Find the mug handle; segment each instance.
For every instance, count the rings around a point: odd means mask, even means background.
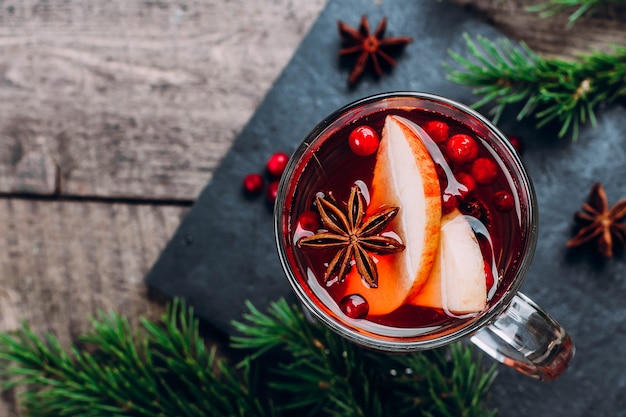
[[[533,378],[546,381],[554,380],[566,370],[575,353],[575,347],[570,337],[560,324],[553,319],[528,297],[521,293],[517,293],[510,304],[492,323],[481,329],[469,339],[482,350],[498,361],[513,368],[522,373]]]

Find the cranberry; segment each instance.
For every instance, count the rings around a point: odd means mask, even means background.
[[[424,131],[432,138],[434,142],[440,144],[444,142],[448,139],[449,133],[449,126],[445,122],[432,120],[427,122],[423,127]]]
[[[458,205],[458,201],[456,196],[451,194],[445,193],[442,196],[442,210],[443,214],[447,214],[451,212],[455,209],[456,209]]]
[[[493,198],[493,204],[498,211],[503,212],[507,212],[513,209],[515,204],[514,197],[510,192],[505,190],[501,190],[494,193]]]
[[[359,156],[367,156],[376,152],[378,148],[380,139],[378,133],[372,128],[368,126],[359,126],[352,131],[349,136],[348,139],[349,146],[353,153]]]
[[[490,158],[483,157],[475,160],[472,165],[470,171],[472,175],[477,182],[482,185],[487,185],[491,184],[495,182],[498,176],[498,167],[496,163]]]
[[[260,174],[256,173],[252,173],[245,176],[243,180],[243,187],[245,192],[250,195],[256,195],[262,192],[264,186],[264,182],[263,178]]]
[[[523,153],[524,148],[524,144],[522,140],[519,136],[514,135],[510,135],[509,137],[508,135],[508,139],[511,144],[521,156],[522,152]]]
[[[348,296],[343,297],[339,304],[341,310],[349,317],[353,319],[362,319],[366,317],[369,311],[369,305],[365,299],[361,295],[357,294],[347,295]]]
[[[464,134],[458,134],[451,136],[445,145],[447,155],[454,163],[463,164],[469,163],[477,157],[478,153],[478,145],[472,137]]]
[[[484,260],[484,269],[486,280],[486,286],[488,292],[491,289],[495,282],[491,264],[486,260]]]
[[[283,152],[277,152],[272,155],[268,160],[266,164],[266,169],[269,175],[274,178],[278,178],[281,176],[285,169],[289,159],[289,155]]]
[[[274,203],[276,199],[279,183],[278,179],[274,181],[270,182],[266,190],[266,197],[269,203]]]
[[[306,211],[302,212],[298,218],[298,226],[307,231],[315,232],[321,228],[320,218],[318,214],[312,211]]]
[[[459,189],[460,195],[464,198],[475,190],[476,186],[476,182],[474,178],[470,175],[464,172],[460,172],[455,175],[457,181],[461,183],[465,188],[465,190]]]

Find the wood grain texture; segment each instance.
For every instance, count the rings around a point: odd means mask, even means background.
[[[570,59],[579,54],[587,53],[594,49],[607,50],[611,44],[626,46],[626,4],[612,4],[599,6],[594,13],[585,15],[576,21],[574,27],[568,28],[568,18],[577,8],[569,8],[551,18],[542,18],[537,14],[527,10],[528,6],[546,3],[549,0],[451,0],[496,27],[506,35],[516,40],[525,42],[535,51],[544,55]]]
[[[120,312],[136,322],[138,317],[157,318],[163,311],[163,304],[151,301],[143,281],[144,276],[179,223],[187,208],[178,206],[42,201],[18,199],[0,199],[0,331],[16,330],[23,320],[27,320],[36,333],[53,332],[66,346],[89,328],[88,317],[93,317],[98,310]],[[10,392],[0,402],[0,417],[15,415],[13,399]]]
[[[152,308],[146,297],[143,278],[188,208],[178,206],[73,202],[57,202],[17,199],[1,199],[0,210],[4,215],[0,223],[0,300],[0,331],[15,330],[23,319],[30,321],[35,331],[53,331],[65,344],[86,329],[85,315],[92,315],[97,309],[119,311],[132,317],[145,313],[150,314]]]
[[[0,192],[58,193],[68,195],[187,200],[193,200],[210,177],[212,172],[287,61],[323,5],[323,1],[270,0],[241,2],[192,0],[183,2],[114,0],[93,2],[24,0],[12,4],[0,1]],[[60,181],[58,187],[39,188],[25,185],[20,180],[20,160],[33,153],[56,163]]]

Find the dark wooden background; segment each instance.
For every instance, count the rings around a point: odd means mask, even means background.
[[[163,311],[163,303],[144,286],[143,278],[231,144],[287,62],[326,1],[267,0],[227,2],[221,0],[155,1],[104,0],[87,2],[55,0],[0,0],[0,331],[16,329],[25,318],[37,332],[52,331],[66,344],[88,327],[88,318],[98,309],[115,310],[135,319],[140,316],[156,317]],[[524,8],[540,0],[452,0],[450,7],[463,7],[540,53],[569,58],[593,48],[606,48],[608,44],[626,45],[626,6],[607,6],[567,31],[565,15],[544,21]],[[0,398],[0,417],[19,416],[12,391]]]

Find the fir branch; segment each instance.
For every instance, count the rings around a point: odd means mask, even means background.
[[[371,417],[421,415],[436,417],[464,415],[468,417],[495,416],[495,411],[486,410],[484,402],[488,390],[495,377],[495,366],[485,372],[478,359],[473,358],[472,348],[458,344],[452,345],[449,350],[441,349],[429,352],[403,355],[388,355],[376,353],[359,348],[322,326],[311,326],[298,308],[282,300],[270,306],[267,315],[251,308],[243,323],[235,323],[236,328],[245,335],[234,339],[234,345],[239,348],[260,348],[267,353],[266,347],[279,347],[281,356],[289,355],[293,360],[284,359],[277,367],[276,372],[280,380],[271,384],[273,389],[287,393],[293,402],[282,406],[290,409],[308,407],[314,412],[324,410],[328,415],[340,417],[364,416]],[[287,322],[289,328],[297,331],[279,332]]]
[[[493,122],[497,123],[505,108],[513,104],[524,104],[516,117],[519,121],[533,114],[537,121],[537,127],[542,127],[555,119],[562,126],[557,136],[562,137],[571,132],[573,141],[577,139],[579,126],[589,121],[594,127],[596,123],[595,111],[600,104],[610,103],[626,96],[626,47],[613,46],[613,53],[598,51],[579,56],[577,60],[568,61],[554,58],[550,59],[539,56],[523,43],[517,46],[505,39],[494,42],[480,36],[474,41],[466,33],[465,38],[468,50],[472,58],[467,58],[451,50],[448,55],[460,66],[460,70],[445,62],[444,66],[448,72],[448,79],[457,84],[474,87],[474,93],[483,97],[473,107],[480,107],[492,102],[495,103]]]
[[[236,374],[223,362],[216,359],[214,350],[207,350],[199,335],[198,322],[193,316],[193,312],[182,303],[174,301],[158,324],[142,320],[142,331],[133,332],[128,320],[114,313],[101,314],[93,322],[93,331],[82,339],[89,347],[81,351],[74,345],[67,354],[61,347],[57,339],[51,334],[39,339],[26,324],[16,334],[0,333],[0,356],[1,374],[5,379],[4,390],[23,384],[29,389],[21,397],[21,405],[29,416],[92,416],[149,417],[194,416],[269,416],[251,392],[248,369]]]
[[[586,14],[591,14],[597,10],[597,8],[603,5],[613,3],[619,3],[626,4],[626,0],[548,0],[547,2],[527,7],[527,11],[538,13],[541,18],[548,18],[563,12],[568,9],[577,8],[570,15],[568,19],[568,28],[571,28],[579,18]]]
[[[494,369],[485,372],[468,347],[453,345],[450,349],[403,356],[378,354],[358,348],[322,326],[309,323],[300,310],[282,300],[271,305],[266,314],[249,305],[250,313],[236,327],[244,335],[234,339],[234,346],[251,351],[237,367],[216,358],[215,349],[208,348],[200,336],[198,321],[182,302],[175,300],[157,324],[142,319],[137,329],[133,329],[127,319],[114,313],[100,314],[92,321],[93,329],[81,339],[81,348],[73,345],[67,352],[53,335],[38,337],[26,324],[16,333],[0,333],[0,373],[4,390],[24,385],[20,406],[29,417],[75,416],[154,417],[200,416],[233,417],[267,417],[279,415],[307,415],[341,417],[376,417],[422,415],[433,417],[460,415],[470,417],[495,414],[485,408],[484,400],[494,376]],[[266,357],[274,353],[281,354],[274,357],[275,371],[267,376]]]

